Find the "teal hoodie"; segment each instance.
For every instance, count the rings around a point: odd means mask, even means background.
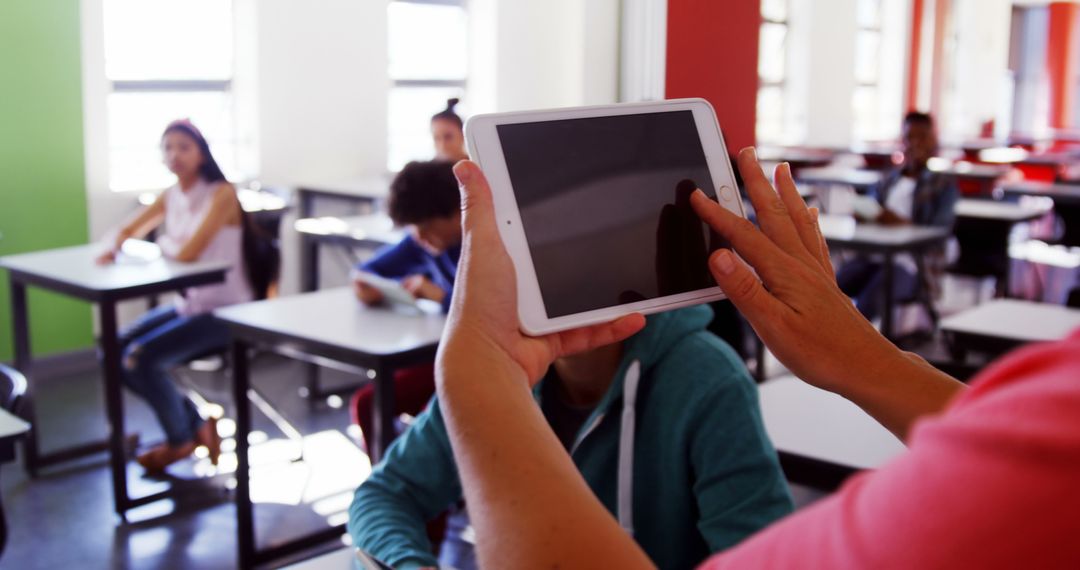
[[[661,569],[693,568],[712,553],[728,548],[792,511],[792,503],[773,448],[762,423],[756,388],[740,360],[729,346],[704,329],[711,318],[711,309],[700,306],[649,316],[646,328],[628,341],[614,381],[577,436],[570,455],[590,488]],[[397,568],[439,565],[426,534],[425,523],[462,499],[462,491],[441,410],[436,400],[390,448],[385,458],[355,493],[348,526],[354,545]],[[542,387],[533,390],[538,400]]]

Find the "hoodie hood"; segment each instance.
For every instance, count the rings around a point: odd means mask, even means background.
[[[624,353],[611,385],[597,406],[591,418],[586,422],[586,426],[595,423],[596,417],[606,412],[615,400],[621,397],[627,372],[632,362],[639,361],[642,376],[647,376],[651,370],[669,352],[686,337],[706,329],[713,317],[713,310],[707,305],[699,305],[661,313],[648,315],[646,325],[640,332],[625,341]],[[534,397],[539,403],[542,381],[534,387]]]
[[[624,353],[619,367],[609,388],[579,432],[570,451],[572,457],[580,444],[602,421],[617,400],[621,400],[617,485],[617,517],[621,527],[633,537],[633,474],[637,395],[640,380],[674,347],[686,337],[704,329],[712,319],[713,312],[706,304],[647,316],[646,327],[626,342]],[[541,383],[534,388],[534,396],[540,404]]]

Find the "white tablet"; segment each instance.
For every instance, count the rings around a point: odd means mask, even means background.
[[[396,280],[384,277],[371,272],[355,269],[351,271],[350,275],[353,280],[359,280],[379,291],[383,298],[389,302],[414,307],[417,305],[418,299],[410,292],[403,287],[401,283]]]
[[[689,204],[690,193],[697,187],[731,211],[745,216],[727,152],[712,106],[700,99],[666,101],[473,116],[465,127],[471,157],[482,167],[491,185],[500,234],[516,270],[520,326],[527,334],[536,335],[607,321],[633,312],[652,313],[724,298],[706,267],[710,252],[727,244],[700,222]]]

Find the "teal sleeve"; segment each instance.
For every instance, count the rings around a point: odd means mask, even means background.
[[[355,546],[396,568],[406,568],[438,565],[426,532],[426,523],[462,498],[462,493],[446,430],[437,402],[433,400],[426,411],[418,415],[412,426],[391,445],[383,461],[376,466],[371,475],[357,490],[349,510],[348,529]]]
[[[698,528],[713,553],[730,547],[793,511],[792,500],[775,451],[763,425],[756,387],[744,365],[731,348],[717,339],[711,337],[701,340],[708,345],[695,348],[699,362],[704,354],[715,355],[705,360],[707,370],[699,371],[714,380],[693,406],[690,452],[695,476],[693,489],[700,513]]]

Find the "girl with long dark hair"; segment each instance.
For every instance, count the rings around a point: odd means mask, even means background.
[[[245,218],[234,187],[228,182],[212,155],[206,139],[188,119],[171,122],[162,134],[161,145],[164,163],[177,178],[177,183],[163,192],[156,201],[120,230],[111,248],[100,257],[100,263],[111,263],[125,239],[145,236],[149,231],[162,227],[157,242],[165,256],[180,262],[223,261],[232,264],[223,283],[187,289],[172,302],[150,311],[121,333],[124,383],[152,407],[166,435],[167,442],[138,456],[137,461],[150,473],[160,473],[169,465],[192,454],[198,446],[206,446],[211,461],[216,464],[221,449],[215,418],[203,418],[192,401],[180,392],[169,374],[172,368],[193,358],[228,345],[228,329],[214,318],[211,311],[220,307],[253,300],[256,296],[251,273],[245,265]]]

